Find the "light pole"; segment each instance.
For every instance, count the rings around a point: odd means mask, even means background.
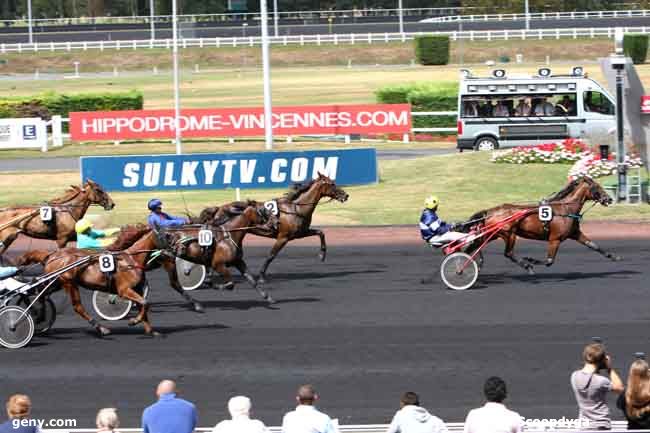
[[[263,83],[264,105],[264,117],[265,139],[265,148],[270,151],[273,147],[272,115],[271,96],[269,47],[268,24],[267,0],[261,0],[260,4],[261,18],[262,55],[263,67]]]
[[[273,0],[274,8],[274,36],[277,38],[279,35],[278,20],[279,22],[278,5],[278,0]]]
[[[155,28],[154,19],[155,15],[154,11],[155,5],[155,0],[150,0],[149,4],[150,10],[150,38],[151,40],[155,40]]]
[[[403,12],[403,0],[398,0],[398,7],[399,27],[399,33],[402,34],[404,33]]]
[[[623,101],[623,72],[625,68],[626,59],[623,53],[623,30],[617,27],[615,35],[615,53],[612,57],[611,61],[612,67],[616,72],[616,117],[617,147],[617,163],[618,185],[617,197],[619,202],[627,200],[627,169],[625,161],[624,128]]]
[[[248,25],[247,23],[243,23],[242,26],[242,36],[245,37],[246,37],[246,30]]]
[[[176,154],[182,154],[180,123],[180,104],[178,58],[178,33],[177,10],[177,0],[172,0],[172,18],[173,40],[173,71],[174,93],[174,110],[175,108],[174,122]]]
[[[525,11],[525,28],[526,30],[530,30],[530,19],[529,4],[529,0],[525,0],[524,3]]]
[[[28,32],[29,44],[33,44],[34,43],[33,38],[32,17],[32,0],[27,0],[28,25]]]

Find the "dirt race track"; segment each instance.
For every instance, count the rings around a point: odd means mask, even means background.
[[[613,263],[570,241],[563,245],[553,268],[538,268],[538,276],[530,277],[501,256],[502,244],[490,246],[477,288],[460,293],[443,289],[438,273],[440,258],[418,242],[416,228],[344,229],[326,230],[331,243],[327,263],[318,263],[315,239],[288,247],[271,267],[271,286],[278,303],[269,308],[250,287],[240,284],[234,292],[193,291],[206,307],[205,315],[188,311],[179,296],[172,292],[160,272],[151,273],[152,324],[167,335],[164,339],[143,338],[141,328],[130,329],[125,322],[112,323],[114,334],[104,340],[96,338],[59,295],[55,298],[62,311],[49,337],[36,337],[28,348],[12,351],[0,348],[2,399],[14,392],[25,392],[34,399],[34,418],[77,418],[78,427],[92,427],[98,407],[118,407],[124,428],[138,426],[142,408],[153,400],[153,387],[162,378],[176,378],[183,396],[197,403],[201,426],[212,426],[226,415],[226,398],[241,393],[253,398],[255,415],[270,425],[279,425],[283,413],[291,408],[294,389],[303,382],[316,383],[322,398],[321,407],[345,424],[388,423],[404,390],[420,392],[424,405],[447,421],[462,421],[469,409],[481,404],[481,385],[488,375],[501,375],[509,383],[509,406],[530,418],[572,418],[577,414],[567,378],[579,362],[582,345],[595,335],[604,338],[617,368],[626,370],[637,351],[650,352],[647,266],[650,253],[648,226],[629,224],[600,226],[592,224],[585,231],[600,234],[601,244],[625,257],[621,262]],[[253,241],[245,252],[250,266],[256,271],[269,247],[267,241]],[[518,246],[519,254],[544,257],[544,245],[528,242]],[[422,285],[421,278],[435,274],[432,282]],[[84,304],[91,309],[89,295],[84,294]]]

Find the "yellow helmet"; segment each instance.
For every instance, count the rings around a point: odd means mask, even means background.
[[[424,202],[424,207],[428,209],[435,209],[437,208],[439,204],[439,200],[437,196],[432,196],[427,197]]]
[[[91,221],[85,218],[83,218],[76,222],[75,227],[75,231],[79,234],[80,234],[91,228],[93,224],[92,223]]]

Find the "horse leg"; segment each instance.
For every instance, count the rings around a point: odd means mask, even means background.
[[[201,303],[192,298],[181,286],[178,281],[177,275],[176,270],[177,272],[176,266],[174,262],[170,260],[171,261],[165,261],[164,265],[163,265],[168,274],[169,281],[172,288],[175,291],[189,303],[191,304],[194,311],[198,313],[203,313],[204,309]]]
[[[549,267],[553,264],[560,246],[561,242],[560,240],[554,240],[549,242],[547,250],[547,256],[545,264],[548,268]]]
[[[287,237],[283,237],[277,239],[271,250],[269,255],[266,259],[260,271],[258,279],[258,284],[266,284],[266,274],[268,267],[277,255],[282,248],[286,245],[289,240]]]
[[[101,325],[91,316],[87,312],[83,306],[81,302],[79,290],[76,286],[69,282],[65,282],[61,285],[63,286],[71,301],[74,311],[81,317],[85,320],[97,331],[99,336],[102,337],[109,335],[112,332],[107,328]]]
[[[243,259],[240,259],[232,263],[238,270],[246,279],[258,292],[262,297],[264,299],[271,304],[275,302],[269,293],[264,291],[257,282],[253,276],[248,270],[247,266]]]
[[[618,261],[622,260],[622,257],[617,255],[613,253],[602,249],[594,242],[587,237],[582,231],[578,230],[576,235],[571,236],[571,238],[591,249],[599,253],[605,257],[613,261]]]
[[[517,236],[513,233],[512,233],[504,237],[505,245],[504,256],[519,266],[527,271],[529,275],[534,275],[533,265],[524,260],[519,258],[514,255],[514,249]]]
[[[319,257],[322,262],[324,262],[326,257],[327,251],[327,247],[324,233],[320,230],[316,229],[309,229],[304,233],[296,236],[294,239],[298,239],[313,236],[319,236],[320,240],[320,250]]]
[[[227,268],[224,263],[220,262],[218,263],[213,263],[213,267],[222,277],[225,283],[221,284],[213,284],[213,288],[216,290],[233,290],[235,285],[233,281],[232,282],[232,277],[231,273]]]
[[[21,232],[17,229],[13,228],[10,228],[12,229],[5,231],[9,233],[9,234],[3,237],[0,241],[0,256],[4,254],[11,244],[17,239],[18,235]]]

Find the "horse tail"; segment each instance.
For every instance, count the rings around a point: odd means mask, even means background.
[[[52,253],[46,250],[33,250],[24,254],[18,258],[17,262],[16,262],[18,266],[23,266],[36,263],[40,264],[44,264]]]
[[[488,210],[483,210],[473,214],[466,222],[459,223],[457,226],[457,230],[463,233],[467,233],[474,228],[479,227],[483,225],[488,215]]]

